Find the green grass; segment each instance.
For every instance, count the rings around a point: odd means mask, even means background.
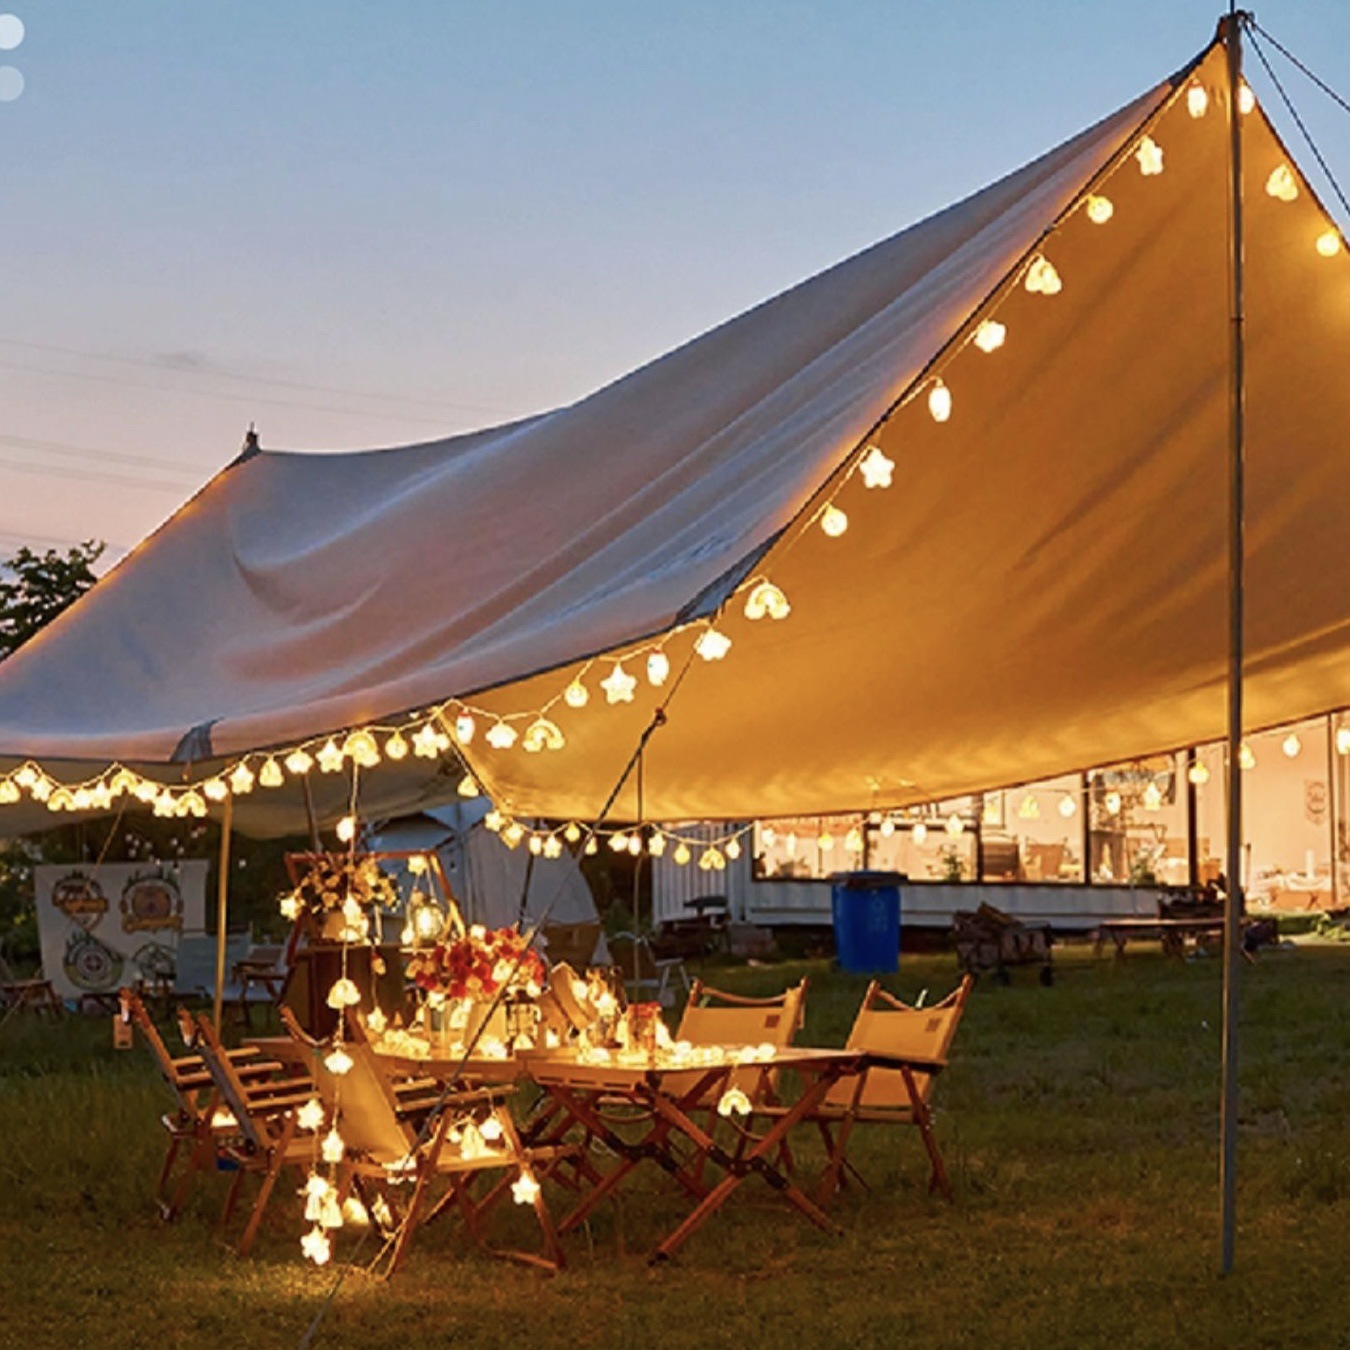
[[[815,1231],[753,1179],[668,1267],[649,1269],[643,1255],[677,1219],[682,1203],[653,1168],[567,1241],[570,1269],[553,1279],[478,1255],[449,1221],[420,1231],[407,1267],[388,1285],[354,1272],[340,1283],[316,1345],[747,1346],[1328,1346],[1350,1344],[1338,1286],[1350,1205],[1350,1046],[1342,1027],[1350,991],[1350,948],[1308,945],[1269,954],[1243,972],[1238,1269],[1229,1279],[1217,1276],[1218,961],[1169,962],[1142,946],[1119,965],[1075,949],[1057,954],[1057,984],[1046,990],[1021,971],[1010,988],[981,982],[959,1030],[952,1065],[938,1086],[939,1132],[958,1195],[954,1206],[930,1197],[917,1132],[860,1131],[853,1155],[874,1189],[851,1188],[837,1204],[840,1238]],[[300,1261],[298,1200],[279,1194],[253,1257],[237,1260],[214,1230],[225,1178],[210,1178],[178,1223],[162,1225],[149,1198],[162,1152],[157,1116],[168,1102],[145,1051],[113,1052],[106,1022],[71,1018],[54,1025],[25,1014],[0,1029],[0,1346],[296,1346],[337,1279]],[[718,984],[763,993],[810,974],[806,1041],[840,1043],[865,983],[813,962],[714,972]],[[902,994],[943,993],[957,980],[951,957],[909,957],[890,985]]]

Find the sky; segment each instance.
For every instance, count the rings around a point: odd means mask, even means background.
[[[1151,87],[1209,43],[1222,7],[1213,0],[1021,0],[1016,4],[890,0],[398,0],[382,5],[323,0],[0,0],[0,555],[101,538],[118,557],[235,455],[251,422],[268,449],[346,450],[430,440],[570,402],[773,294],[999,178]],[[1350,7],[1341,0],[1271,0],[1256,12],[1260,25],[1340,92],[1350,96]],[[1267,46],[1266,51],[1342,186],[1350,194],[1350,119]],[[1264,71],[1249,53],[1252,85],[1343,226],[1347,226]]]

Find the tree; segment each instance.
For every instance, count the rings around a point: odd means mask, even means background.
[[[90,540],[70,547],[64,555],[51,548],[41,555],[24,545],[10,558],[0,561],[0,661],[11,654],[89,589],[97,580],[92,568],[106,548],[104,542]]]

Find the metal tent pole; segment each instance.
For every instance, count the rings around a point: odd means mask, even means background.
[[[217,933],[213,1012],[213,1022],[216,1033],[220,1034],[222,1021],[225,958],[227,937],[228,897],[228,884],[232,823],[233,793],[224,798],[217,880]]]
[[[1238,1001],[1244,897],[1241,879],[1243,828],[1240,753],[1243,719],[1244,609],[1244,514],[1245,405],[1243,179],[1241,116],[1238,104],[1242,70],[1240,27],[1246,16],[1230,1],[1230,11],[1222,25],[1228,65],[1231,218],[1230,241],[1230,405],[1228,561],[1229,579],[1229,645],[1227,718],[1227,880],[1225,912],[1222,1011],[1222,1091],[1220,1138],[1221,1270],[1225,1275],[1233,1270],[1235,1245],[1238,1090]]]

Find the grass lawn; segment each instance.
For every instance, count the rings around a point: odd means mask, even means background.
[[[451,1221],[420,1230],[407,1267],[388,1285],[354,1272],[342,1279],[314,1344],[325,1346],[452,1344],[471,1346],[1303,1346],[1350,1345],[1342,1269],[1350,1217],[1350,947],[1309,945],[1268,954],[1243,974],[1238,1272],[1218,1278],[1217,1130],[1220,972],[1217,960],[1167,961],[1142,944],[1120,963],[1061,948],[1053,989],[1021,971],[1010,988],[980,982],[937,1090],[938,1128],[957,1193],[954,1206],[926,1195],[926,1165],[917,1131],[859,1130],[853,1155],[873,1189],[851,1188],[836,1204],[843,1237],[819,1233],[753,1179],[665,1268],[649,1269],[643,1255],[681,1213],[663,1174],[642,1175],[567,1243],[570,1269],[553,1278],[478,1255]],[[163,1149],[157,1116],[169,1103],[144,1048],[114,1053],[106,1022],[69,1017],[57,1025],[23,1014],[0,1029],[0,1346],[296,1346],[341,1273],[301,1261],[299,1199],[279,1192],[253,1257],[240,1261],[222,1246],[214,1226],[226,1179],[211,1178],[176,1224],[160,1223],[150,1197]],[[840,1044],[866,981],[808,963],[716,972],[716,983],[754,994],[810,974],[806,1043]],[[907,957],[889,986],[904,995],[945,993],[957,980],[951,956]]]

